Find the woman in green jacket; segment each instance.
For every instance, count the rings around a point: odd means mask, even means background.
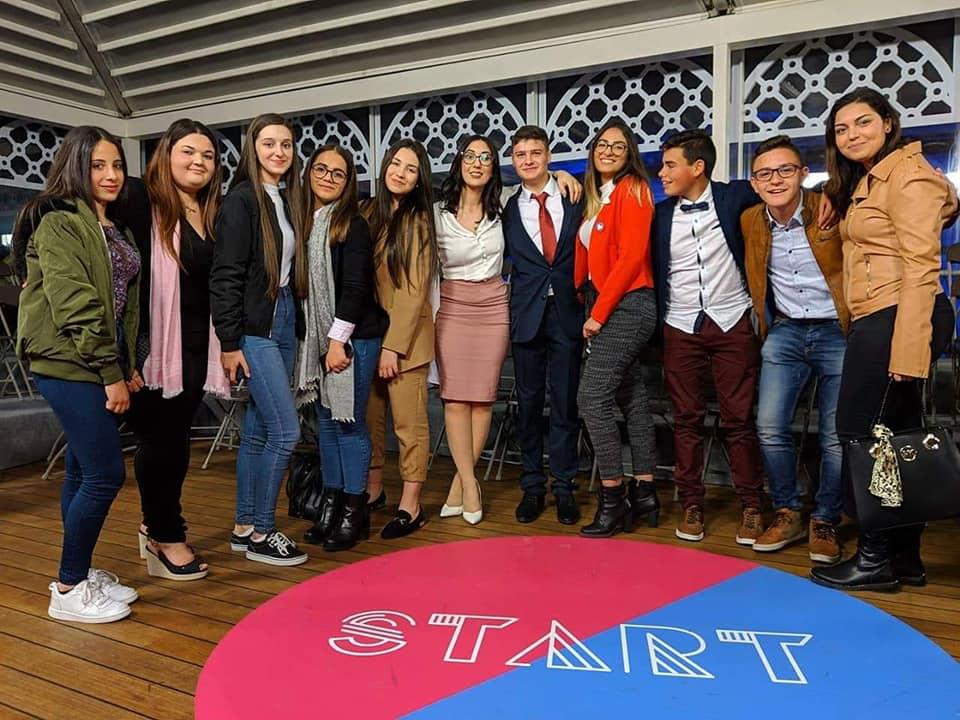
[[[26,249],[27,281],[20,300],[18,352],[30,365],[35,381],[61,423],[67,440],[66,471],[61,500],[64,537],[58,581],[50,584],[49,616],[62,620],[90,623],[112,622],[130,615],[129,604],[138,598],[135,590],[121,585],[114,574],[90,568],[91,557],[107,513],[124,480],[125,471],[117,420],[129,408],[129,394],[143,385],[134,365],[137,330],[140,257],[131,239],[111,219],[120,203],[127,168],[120,142],[101,128],[82,126],[68,132],[54,160],[45,189],[22,210],[17,225],[26,224],[30,237]]]

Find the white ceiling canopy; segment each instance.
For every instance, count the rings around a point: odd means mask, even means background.
[[[773,0],[515,0],[0,0],[0,89],[79,108],[130,117],[257,96],[417,67],[430,67],[470,53],[496,54],[497,49],[631,25],[694,16],[707,17]],[[590,58],[571,58],[571,67],[591,65]]]

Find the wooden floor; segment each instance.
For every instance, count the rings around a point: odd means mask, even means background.
[[[115,572],[141,594],[130,619],[107,625],[68,625],[47,618],[48,584],[56,574],[60,549],[59,493],[62,471],[43,482],[39,465],[0,473],[0,719],[36,717],[111,720],[146,717],[168,720],[193,717],[193,693],[202,665],[221,637],[249,611],[288,587],[341,565],[404,548],[463,539],[522,534],[571,534],[577,531],[557,524],[552,506],[533,526],[519,526],[512,518],[518,495],[513,479],[488,483],[484,492],[486,519],[474,528],[457,519],[441,521],[436,516],[452,469],[448,459],[437,460],[424,499],[433,521],[412,537],[386,543],[377,536],[347,553],[329,554],[310,547],[311,561],[297,568],[274,568],[252,563],[230,550],[228,540],[232,523],[235,455],[222,451],[204,472],[196,459],[184,493],[185,514],[190,524],[190,541],[213,569],[205,582],[177,583],[149,578],[137,554],[138,498],[135,483],[129,480],[113,507],[97,548],[95,565]],[[866,593],[859,597],[898,617],[935,641],[956,658],[960,658],[960,524],[940,523],[925,535],[924,554],[932,584],[922,589],[905,589],[894,594]],[[696,548],[755,561],[804,577],[810,568],[803,543],[773,555],[762,555],[734,544],[737,501],[729,489],[710,489],[707,506],[707,537]],[[644,528],[622,538],[691,546],[676,539],[672,531],[679,517],[679,505],[666,501],[659,529]],[[297,540],[308,524],[287,518],[282,496],[279,527]],[[388,496],[398,498],[396,476],[387,478]],[[377,528],[390,516],[385,510],[373,515]],[[659,488],[662,500],[671,497],[668,485]],[[580,501],[591,504],[584,492]]]

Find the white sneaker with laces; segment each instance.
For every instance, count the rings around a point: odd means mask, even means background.
[[[130,615],[129,605],[114,600],[107,596],[97,583],[84,580],[65,593],[59,591],[57,581],[50,584],[51,597],[48,613],[53,619],[84,623],[107,623],[123,619]]]
[[[118,602],[126,604],[131,604],[139,598],[138,592],[133,588],[121,584],[117,575],[101,569],[90,568],[88,575],[88,580],[97,584],[109,598]]]

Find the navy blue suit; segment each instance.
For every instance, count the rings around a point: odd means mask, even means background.
[[[577,298],[574,283],[575,244],[582,214],[582,203],[571,203],[563,197],[564,218],[557,234],[557,250],[552,265],[548,263],[523,226],[518,202],[523,192],[517,192],[508,201],[503,212],[502,221],[507,253],[512,262],[510,306],[512,353],[516,377],[519,415],[518,439],[521,449],[523,471],[520,481],[522,490],[535,494],[546,494],[546,482],[543,464],[543,413],[548,377],[550,398],[549,463],[553,481],[551,489],[555,494],[572,491],[578,463],[577,444],[579,424],[576,400],[582,351],[583,306]],[[548,296],[548,290],[552,287],[554,295]]]

